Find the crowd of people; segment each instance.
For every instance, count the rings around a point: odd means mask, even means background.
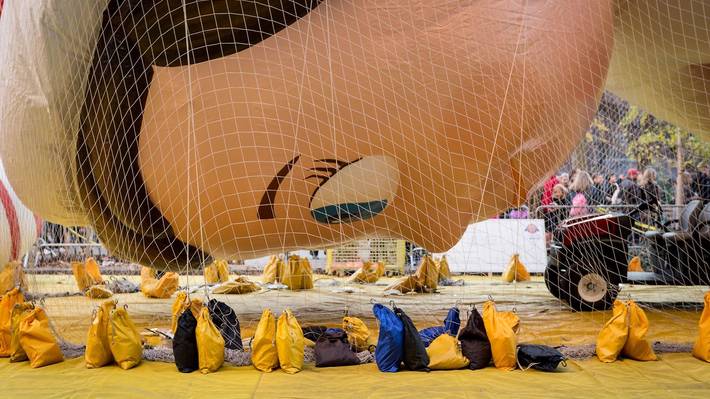
[[[570,217],[581,216],[592,212],[597,207],[615,207],[632,215],[635,219],[648,224],[659,224],[662,214],[662,195],[657,181],[658,177],[654,168],[647,168],[642,172],[632,167],[624,174],[619,175],[613,174],[606,175],[598,174],[591,175],[583,170],[573,170],[571,174],[565,173],[551,176],[544,184],[540,200],[543,215],[546,220],[548,231],[554,231],[561,222]],[[681,176],[683,187],[683,197],[679,203],[685,203],[697,199],[710,202],[710,167],[705,163],[695,170],[684,172]]]

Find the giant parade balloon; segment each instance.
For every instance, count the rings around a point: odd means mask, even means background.
[[[615,18],[620,8],[610,0],[549,2],[485,0],[471,1],[372,0],[156,1],[91,1],[39,0],[7,2],[0,24],[0,148],[10,180],[22,200],[45,219],[67,225],[93,225],[104,244],[116,255],[141,263],[168,269],[201,262],[211,256],[243,259],[295,248],[322,247],[370,236],[403,238],[440,253],[455,244],[468,224],[523,202],[528,190],[561,164],[586,132],[603,91],[614,46]]]

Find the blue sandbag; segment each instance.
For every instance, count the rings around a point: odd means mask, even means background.
[[[445,333],[446,329],[442,326],[433,326],[435,327],[430,327],[420,330],[419,334],[425,347],[428,347],[432,341],[441,335]]]
[[[460,315],[460,310],[456,307],[452,307],[449,311],[446,318],[444,322],[444,330],[448,332],[451,336],[457,336],[461,324]]]
[[[375,352],[375,360],[380,371],[385,372],[397,372],[403,359],[404,343],[404,327],[402,321],[397,317],[393,311],[380,304],[373,305],[373,312],[379,323],[379,334],[377,346]]]
[[[460,312],[457,307],[453,307],[449,310],[443,325],[443,326],[428,327],[419,331],[420,336],[425,346],[428,347],[432,341],[444,333],[448,333],[453,336],[457,336],[461,324],[460,317]]]

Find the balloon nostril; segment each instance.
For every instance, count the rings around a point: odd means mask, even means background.
[[[385,200],[375,200],[366,202],[333,204],[319,207],[311,210],[313,218],[318,222],[331,224],[344,223],[369,219],[381,213],[386,207],[389,201]]]

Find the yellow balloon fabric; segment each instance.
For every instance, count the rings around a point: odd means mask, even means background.
[[[629,262],[628,267],[628,271],[631,272],[642,272],[644,271],[641,265],[641,261],[639,256],[634,256]]]
[[[49,326],[49,322],[43,308],[35,308],[29,312],[21,319],[20,326],[20,344],[25,351],[30,362],[32,368],[42,367],[63,361],[63,354],[56,341]]]
[[[646,340],[646,336],[649,326],[649,322],[643,310],[635,302],[630,300],[627,304],[628,310],[629,330],[626,342],[622,350],[621,354],[629,358],[640,361],[655,361],[657,358],[651,344]]]
[[[19,362],[28,360],[27,355],[21,345],[19,340],[20,336],[19,332],[20,330],[20,323],[23,316],[35,307],[32,304],[27,302],[16,304],[13,308],[11,318],[11,331],[10,354],[10,362]]]
[[[255,368],[264,372],[270,372],[279,367],[279,358],[276,346],[276,321],[274,316],[270,309],[265,309],[256,328],[254,337],[251,344],[252,356],[252,362]]]
[[[174,301],[171,308],[171,332],[174,334],[176,330],[178,320],[180,316],[189,305],[187,298],[187,292],[183,291],[178,292]]]
[[[225,343],[221,334],[212,321],[208,309],[203,307],[197,320],[196,335],[199,365],[200,372],[204,374],[215,372],[224,364],[224,353]]]
[[[463,356],[459,342],[456,338],[448,334],[442,334],[431,342],[426,351],[430,359],[428,367],[433,370],[454,370],[463,368],[469,365],[470,361]]]
[[[24,302],[24,296],[18,288],[14,288],[2,296],[0,300],[0,357],[9,357],[11,354],[11,322],[12,310],[16,304]]]
[[[289,374],[294,374],[302,370],[304,359],[304,338],[302,330],[297,320],[290,310],[288,308],[279,316],[276,337],[276,344],[278,355],[278,360],[283,371]]]
[[[699,321],[699,335],[696,341],[692,352],[693,356],[703,361],[710,362],[710,290],[704,294],[704,309]]]
[[[528,281],[530,280],[530,275],[523,263],[520,260],[519,254],[514,254],[511,259],[506,269],[502,275],[502,279],[506,282],[510,282],[517,281],[517,282]]]
[[[269,259],[269,261],[265,267],[263,272],[262,279],[263,283],[272,283],[276,282],[281,281],[285,266],[284,262],[276,256],[272,255]]]
[[[628,306],[619,300],[616,300],[613,305],[613,313],[611,319],[608,320],[600,332],[596,342],[596,354],[600,361],[607,363],[614,362],[622,351],[626,343],[629,333],[629,323]]]
[[[358,352],[360,351],[369,350],[374,344],[373,339],[370,335],[369,329],[361,319],[354,317],[343,317],[342,329],[347,333],[347,337],[350,345],[355,348]]]
[[[119,308],[111,312],[110,316],[109,331],[109,344],[112,355],[118,365],[125,370],[135,367],[141,362],[143,349],[140,334],[125,308]]]
[[[312,289],[313,287],[312,270],[309,261],[305,258],[301,258],[295,255],[289,257],[288,263],[283,271],[281,282],[292,290],[297,290]]]
[[[115,301],[105,301],[97,310],[94,318],[88,332],[85,356],[86,368],[97,368],[102,367],[113,362],[113,356],[111,352],[109,341],[109,325],[110,313],[115,307]]]
[[[496,367],[502,369],[511,370],[515,368],[517,364],[517,337],[514,331],[509,318],[503,318],[496,310],[495,305],[492,301],[488,301],[484,304],[483,311],[483,318],[485,327],[491,346],[493,360]]]
[[[179,288],[179,275],[174,272],[166,272],[159,280],[155,278],[155,271],[151,268],[143,267],[141,271],[141,290],[146,297],[153,298],[161,298],[163,299],[171,297],[174,292]]]
[[[5,265],[0,273],[0,295],[1,295],[11,290],[15,287],[18,287],[25,292],[27,288],[27,281],[21,263],[15,261],[11,261]]]

